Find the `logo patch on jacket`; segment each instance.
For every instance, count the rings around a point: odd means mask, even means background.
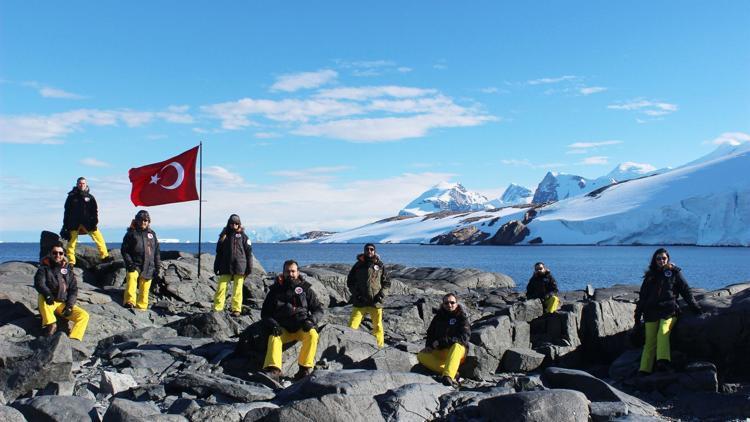
[[[85,197],[84,200],[85,202],[89,202],[90,200],[90,198],[89,197]]]
[[[240,233],[236,233],[235,236],[236,238],[240,238],[241,236],[241,234]]]
[[[66,275],[68,272],[67,268],[62,268],[60,271],[61,274]]]
[[[294,291],[295,291],[296,294],[302,294],[303,292],[303,291],[302,287],[296,287]]]
[[[378,271],[380,268],[377,264],[373,266],[373,269],[376,271]]]
[[[147,235],[148,239],[153,239],[153,234],[149,233]]]
[[[449,321],[449,325],[455,325],[457,321],[455,318],[451,318]]]
[[[671,270],[666,270],[665,272],[664,270],[664,275],[667,277],[671,277],[673,274]]]

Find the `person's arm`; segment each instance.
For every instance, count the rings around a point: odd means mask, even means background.
[[[433,318],[427,330],[425,342],[427,349],[434,349],[433,343],[437,340],[436,328],[437,324],[436,325],[437,317],[433,317]]]
[[[378,294],[382,297],[380,298],[385,297],[388,293],[391,287],[391,283],[389,275],[385,265],[381,262],[380,264],[382,268],[381,289]]]
[[[356,281],[354,276],[356,267],[357,267],[357,264],[355,263],[350,270],[347,277],[347,286],[352,295],[354,294],[354,289]]]
[[[154,234],[155,249],[154,250],[154,269],[155,273],[154,276],[161,278],[163,277],[163,272],[161,268],[160,245],[157,237],[155,233]],[[200,257],[197,258],[200,259]]]
[[[252,271],[253,262],[252,257],[252,246],[248,236],[245,234],[243,239],[244,243],[243,245],[245,253],[246,260],[246,264],[245,277],[249,276]]]
[[[452,343],[459,343],[463,345],[468,345],[471,337],[471,329],[469,320],[467,315],[465,313],[462,318],[460,330],[459,334],[450,339]]]
[[[99,220],[98,219],[98,205],[93,195],[89,195],[91,199],[91,207],[93,212],[92,215],[93,230],[97,230]]]
[[[69,225],[71,217],[71,195],[67,195],[64,206],[64,211],[63,226],[64,230],[68,231],[69,230]]]
[[[310,286],[306,292],[308,307],[309,319],[316,325],[320,323],[324,315],[324,310],[322,305],[317,296]]]
[[[222,242],[221,238],[222,238],[223,231],[222,231],[216,244],[216,251],[213,268],[214,273],[218,275],[220,274],[220,263],[223,258],[223,253]]]
[[[34,277],[34,286],[38,293],[43,296],[47,301],[50,297],[54,298],[54,296],[46,284],[46,272],[41,266],[37,271]]]
[[[550,274],[549,277],[549,282],[547,292],[550,293],[554,294],[559,292],[557,283],[555,278]]]
[[[693,297],[691,290],[684,277],[681,271],[676,271],[676,288],[679,293],[685,300],[692,311],[698,314],[702,314],[703,310]]]
[[[121,252],[123,259],[125,263],[126,271],[131,272],[136,270],[135,265],[132,257],[130,253],[132,246],[133,240],[129,230],[123,238],[121,248]]]
[[[69,265],[68,270],[68,277],[66,277],[68,283],[68,287],[66,303],[66,308],[72,309],[75,304],[76,304],[77,300],[78,291],[77,280],[72,268]]]
[[[634,320],[636,324],[640,323],[644,310],[644,303],[646,299],[647,293],[647,278],[644,278],[644,280],[639,291],[639,297],[636,303],[636,307],[634,313]]]

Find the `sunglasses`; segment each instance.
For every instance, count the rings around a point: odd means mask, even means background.
[[[64,255],[64,252],[60,251],[55,251],[51,252],[51,255],[56,256],[60,256]]]
[[[453,305],[457,303],[456,301],[444,301],[443,304],[449,305]]]
[[[368,247],[367,249],[366,247],[366,251],[375,251],[375,248]]]
[[[668,259],[668,257],[656,257],[656,260],[659,261],[667,261]]]

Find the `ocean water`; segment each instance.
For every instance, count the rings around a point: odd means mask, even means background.
[[[536,261],[543,261],[551,269],[562,290],[578,290],[591,283],[594,287],[604,287],[619,283],[640,284],[642,274],[656,248],[651,246],[438,246],[406,244],[381,244],[376,248],[386,264],[395,263],[411,266],[470,268],[503,273],[512,277],[520,289],[524,289]],[[668,248],[673,261],[682,268],[691,287],[711,290],[735,283],[750,281],[750,248],[700,247],[676,246]],[[257,243],[253,245],[253,252],[267,271],[281,271],[282,263],[287,259],[296,259],[302,266],[313,263],[342,263],[353,264],[356,256],[363,249],[361,244],[309,244]],[[34,243],[0,243],[0,262],[13,261],[36,261],[38,256],[38,245]],[[177,250],[196,253],[199,249],[197,244],[172,243],[161,245],[162,250]],[[215,244],[203,243],[202,252],[215,253]]]

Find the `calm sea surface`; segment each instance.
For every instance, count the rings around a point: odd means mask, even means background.
[[[655,248],[642,246],[510,246],[506,247],[490,246],[437,246],[393,244],[378,245],[378,251],[385,263],[396,263],[411,266],[421,266],[471,268],[504,273],[512,277],[518,286],[524,288],[536,261],[544,261],[552,271],[563,290],[583,289],[587,283],[597,287],[603,287],[618,283],[639,284],[643,272]],[[668,248],[674,262],[682,268],[691,287],[711,290],[733,283],[750,281],[750,248],[696,247],[676,246]],[[280,271],[283,260],[293,258],[303,265],[314,263],[353,263],[356,255],[363,247],[359,244],[267,244],[255,243],[252,250],[267,271]],[[36,261],[38,256],[38,245],[33,243],[0,243],[0,262],[13,261]],[[162,244],[162,250],[174,250],[197,252],[198,244]],[[202,244],[202,252],[215,253],[215,244]]]

